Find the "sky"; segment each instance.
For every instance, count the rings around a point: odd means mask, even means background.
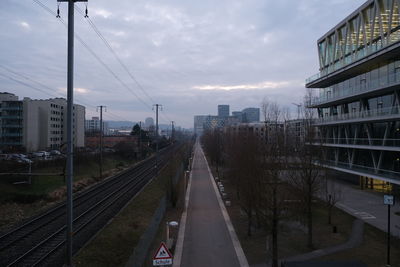
[[[300,103],[305,95],[304,80],[318,72],[317,40],[353,11],[363,4],[366,0],[206,0],[198,1],[176,0],[89,0],[87,7],[90,20],[86,19],[79,11],[85,11],[85,3],[76,3],[79,10],[75,11],[75,32],[85,45],[75,39],[75,65],[74,92],[75,102],[86,106],[86,117],[99,116],[95,106],[108,106],[103,118],[110,120],[142,121],[147,117],[154,117],[153,104],[161,104],[160,123],[174,122],[178,125],[188,128],[193,126],[193,115],[217,114],[217,104],[229,104],[231,111],[241,110],[247,107],[259,107],[264,97],[292,110],[293,117],[297,107],[291,103]],[[66,96],[67,42],[67,29],[51,12],[56,13],[57,0],[0,0],[0,92],[10,92],[19,96],[40,99]],[[67,22],[67,3],[60,3],[60,16]],[[106,40],[111,49],[103,42],[90,25],[90,21]]]

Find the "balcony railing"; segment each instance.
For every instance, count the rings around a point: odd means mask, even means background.
[[[400,73],[392,73],[387,76],[373,79],[369,79],[367,83],[365,79],[360,81],[365,81],[347,88],[335,89],[332,87],[325,88],[325,95],[317,98],[312,99],[311,105],[313,106],[322,104],[353,96],[356,96],[362,93],[366,93],[385,88],[386,87],[392,86],[400,84]]]
[[[384,108],[369,110],[360,111],[356,111],[348,113],[329,116],[316,119],[316,124],[322,124],[332,122],[337,122],[349,120],[355,120],[371,118],[382,118],[385,116],[395,116],[400,115],[400,111],[398,107],[390,107],[388,108]]]
[[[327,145],[332,145],[330,144],[337,145],[335,144],[342,145],[352,145],[373,146],[387,146],[400,147],[400,139],[377,139],[359,138],[353,139],[355,138],[325,138],[323,139],[319,139],[315,140],[318,144]]]
[[[22,106],[3,106],[1,109],[4,111],[21,111],[23,110]]]
[[[23,136],[22,133],[2,133],[1,135],[4,137],[21,137]]]
[[[22,124],[4,124],[4,121],[2,127],[5,128],[21,128],[23,127]]]
[[[328,160],[324,161],[321,161],[317,163],[320,164],[349,170],[356,171],[363,173],[367,176],[369,175],[367,174],[374,175],[378,175],[387,178],[398,180],[400,180],[400,170],[396,170],[376,169],[374,168],[361,165],[345,163],[346,162],[338,162]]]
[[[5,119],[22,119],[23,117],[22,115],[16,114],[8,114],[6,115],[2,115],[0,118]]]

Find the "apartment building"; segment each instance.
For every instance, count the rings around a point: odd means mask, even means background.
[[[24,98],[21,102],[15,94],[5,93],[0,93],[1,101],[1,129],[2,137],[0,145],[4,150],[11,150],[15,149],[29,152],[48,149],[61,149],[66,142],[67,134],[66,130],[67,126],[67,116],[66,112],[67,106],[67,102],[64,98],[44,99],[36,100],[28,98]],[[80,105],[75,104],[73,108],[73,140],[75,147],[84,147],[84,135],[85,107]],[[10,100],[4,101],[5,97]]]
[[[400,185],[400,18],[399,14],[400,6],[398,0],[369,0],[347,17],[318,40],[319,73],[306,80],[306,88],[318,88],[319,96],[312,100],[309,106],[318,110],[318,118],[316,124],[319,128],[321,138],[319,144],[326,147],[327,157],[321,163],[330,168],[360,177],[360,185],[371,187],[381,184],[389,187],[393,184]]]

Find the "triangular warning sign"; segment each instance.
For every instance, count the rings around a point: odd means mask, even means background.
[[[153,258],[153,260],[164,259],[172,259],[172,255],[171,254],[167,248],[165,244],[165,243],[162,242],[159,248],[156,252]]]

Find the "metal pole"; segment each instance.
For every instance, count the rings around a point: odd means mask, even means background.
[[[159,104],[156,104],[156,169],[158,174],[158,147],[159,149],[158,145],[159,141],[158,134],[158,112]]]
[[[142,152],[141,141],[142,129],[141,124],[141,120],[139,123],[139,159],[143,158],[142,157]]]
[[[388,222],[387,239],[387,266],[390,266],[390,230],[391,226],[390,217],[390,212],[391,208],[390,210],[391,205],[387,205],[388,207]]]
[[[103,111],[103,107],[105,107],[101,105],[100,108],[100,180],[102,179],[102,175],[103,169],[102,171],[103,155],[103,117],[102,115]]]
[[[67,199],[66,203],[67,211],[67,230],[66,234],[67,242],[67,266],[72,266],[72,258],[73,236],[73,167],[73,100],[73,75],[74,67],[73,69],[74,47],[74,0],[69,0],[68,3],[68,62],[67,85],[67,179],[66,183],[67,189]]]

